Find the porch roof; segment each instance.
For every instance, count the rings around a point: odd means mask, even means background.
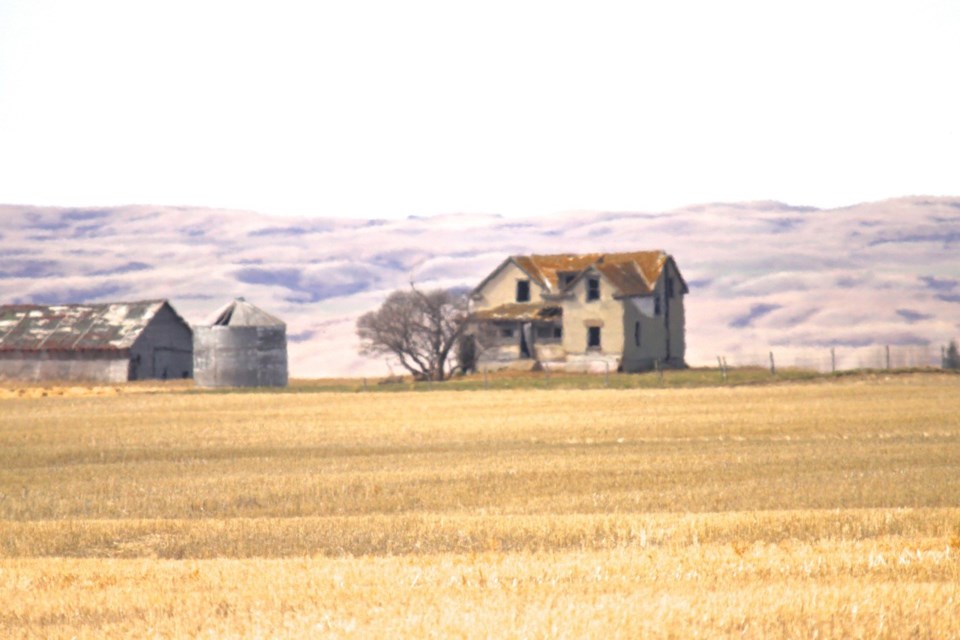
[[[510,303],[474,312],[471,316],[473,320],[488,321],[506,321],[541,322],[559,320],[562,316],[562,307],[555,305],[536,303]]]

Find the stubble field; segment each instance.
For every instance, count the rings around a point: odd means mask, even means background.
[[[913,374],[754,386],[688,389],[490,390],[383,393],[194,393],[181,385],[135,393],[15,394],[0,400],[0,637],[819,637],[960,638],[960,375]]]

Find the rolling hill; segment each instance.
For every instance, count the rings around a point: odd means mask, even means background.
[[[358,315],[377,307],[388,292],[415,282],[421,287],[473,286],[509,254],[662,249],[674,255],[690,288],[687,307],[688,364],[709,366],[720,354],[731,364],[764,363],[772,350],[779,364],[829,368],[832,347],[839,368],[881,365],[888,345],[894,365],[939,364],[940,348],[960,331],[960,197],[908,197],[833,209],[792,206],[778,202],[718,203],[653,213],[579,212],[541,218],[519,219],[488,215],[452,215],[396,220],[301,219],[268,217],[253,212],[154,206],[71,209],[0,205],[0,301],[7,303],[44,303],[168,298],[189,323],[199,322],[230,298],[241,295],[288,322],[291,376],[302,377],[383,374],[387,365],[358,356],[354,328]]]

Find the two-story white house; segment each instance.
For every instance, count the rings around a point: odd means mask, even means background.
[[[672,257],[660,250],[629,253],[510,256],[481,282],[471,294],[471,333],[477,338],[478,366],[491,368],[530,363],[553,369],[579,370],[603,367],[611,370],[642,371],[659,366],[676,368],[685,366],[684,309],[683,297],[689,291]]]

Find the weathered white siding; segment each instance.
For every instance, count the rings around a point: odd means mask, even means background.
[[[623,332],[625,337],[624,345],[623,366],[624,371],[641,371],[653,369],[656,363],[668,366],[683,366],[685,353],[684,326],[685,320],[681,279],[670,261],[656,284],[653,297],[624,298]],[[667,297],[667,278],[673,278],[673,297]],[[636,339],[638,322],[640,339],[639,347]]]
[[[614,370],[618,367],[624,345],[622,302],[614,298],[614,287],[601,275],[593,271],[580,279],[572,289],[572,296],[563,300],[563,346],[567,354],[567,362],[576,361],[578,368],[588,368],[591,361],[600,362]],[[588,283],[589,278],[600,278],[600,300],[587,301]],[[588,348],[589,327],[600,327],[601,344],[599,349]]]
[[[531,280],[529,276],[512,262],[508,262],[501,270],[493,275],[480,292],[480,298],[474,301],[475,308],[489,308],[517,302],[516,298],[517,282],[521,280],[530,280],[530,303],[537,303],[542,301],[542,287],[535,282]]]
[[[0,353],[0,379],[19,380],[32,382],[49,381],[85,381],[107,383],[120,383],[128,380],[128,366],[130,361],[127,353],[120,351],[98,351],[80,352],[58,351],[29,351],[23,352],[10,351]]]

